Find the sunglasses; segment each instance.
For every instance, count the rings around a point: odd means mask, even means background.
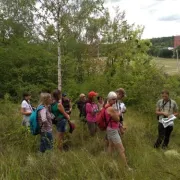
[[[111,99],[115,101],[116,100],[118,99]]]

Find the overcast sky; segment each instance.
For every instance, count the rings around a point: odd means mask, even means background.
[[[119,6],[121,10],[126,12],[126,17],[127,21],[131,24],[134,23],[137,25],[144,25],[145,29],[143,34],[143,38],[165,37],[171,36],[180,35],[180,0],[106,0],[106,7],[108,7],[112,13],[113,15],[113,7],[118,6]]]

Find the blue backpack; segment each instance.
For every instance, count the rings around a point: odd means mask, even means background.
[[[41,128],[38,121],[38,113],[40,109],[41,111],[44,107],[45,106],[41,105],[39,106],[31,113],[30,118],[30,130],[32,135],[35,135],[40,134],[40,130]]]

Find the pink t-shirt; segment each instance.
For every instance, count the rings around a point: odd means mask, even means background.
[[[115,121],[111,119],[111,121],[110,119],[111,117],[108,113],[106,108],[105,114],[106,118],[106,120],[110,122],[108,124],[107,129],[119,129],[120,124],[119,121]],[[110,120],[110,121],[109,121],[109,120]]]
[[[96,122],[96,115],[98,111],[98,107],[96,103],[86,103],[86,114],[87,112],[86,118],[88,122]]]

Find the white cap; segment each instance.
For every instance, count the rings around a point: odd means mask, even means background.
[[[108,93],[107,99],[110,100],[108,99],[113,99],[117,98],[117,94],[113,91],[112,91]]]

